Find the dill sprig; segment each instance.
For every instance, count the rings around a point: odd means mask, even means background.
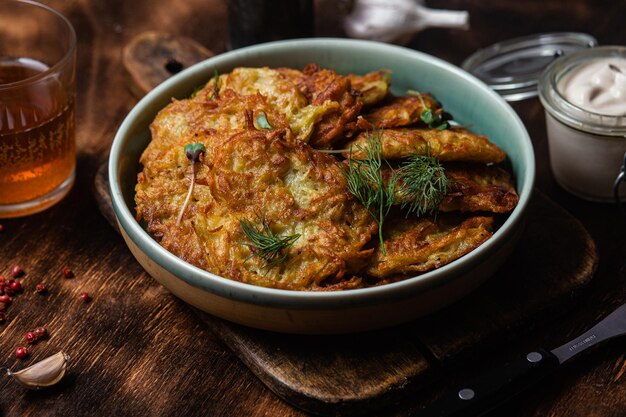
[[[402,200],[401,209],[407,209],[409,213],[414,213],[418,216],[434,212],[439,206],[443,198],[448,193],[448,180],[445,174],[444,168],[438,160],[429,155],[413,155],[396,171],[394,175],[398,184],[398,192]]]
[[[419,216],[436,211],[443,198],[447,194],[449,185],[444,168],[437,159],[429,155],[413,155],[398,169],[393,169],[389,163],[382,158],[382,131],[367,132],[366,138],[367,143],[363,145],[356,145],[356,149],[365,155],[363,159],[352,159],[352,148],[347,161],[347,168],[342,168],[347,181],[347,188],[367,210],[377,223],[381,252],[386,255],[382,231],[385,218],[398,199],[402,200],[401,208]],[[389,168],[391,174],[384,181],[383,165]]]
[[[301,236],[298,234],[280,237],[270,229],[270,222],[266,220],[265,215],[259,216],[260,224],[260,228],[247,218],[240,221],[241,230],[249,241],[249,243],[243,243],[251,249],[251,257],[255,256],[261,259],[265,262],[265,268],[271,269],[281,264],[286,260],[287,256],[284,250],[293,244]]]
[[[348,189],[367,210],[377,223],[381,252],[386,255],[382,231],[384,220],[394,202],[397,179],[395,175],[391,176],[386,185],[383,177],[382,168],[383,162],[391,168],[387,162],[381,158],[382,148],[381,131],[373,131],[366,134],[367,143],[365,147],[356,144],[356,149],[366,156],[362,159],[352,159],[352,147],[350,150],[347,169],[343,169],[347,182]]]

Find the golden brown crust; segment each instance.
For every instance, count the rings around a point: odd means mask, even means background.
[[[229,136],[213,137],[205,142],[206,152],[197,168],[193,196],[180,225],[176,225],[176,217],[184,199],[189,183],[190,164],[185,162],[182,146],[174,148],[159,158],[148,162],[150,174],[143,173],[138,180],[136,199],[138,212],[148,222],[148,229],[166,249],[185,260],[216,274],[251,284],[297,290],[320,290],[331,284],[334,289],[352,288],[359,279],[342,279],[363,268],[372,251],[363,248],[377,227],[369,214],[347,191],[344,178],[334,157],[316,151],[305,143],[285,141],[289,133],[285,130],[243,130]],[[268,220],[274,233],[281,235],[300,234],[300,238],[284,252],[288,259],[279,267],[267,269],[263,260],[252,256],[239,222],[246,219],[258,224],[261,214]],[[159,142],[161,138],[155,136],[152,143]]]
[[[325,114],[321,121],[317,123],[310,141],[311,145],[317,148],[330,148],[333,143],[344,138],[344,134],[347,130],[347,125],[355,122],[363,104],[357,100],[358,94],[352,89],[349,78],[338,74],[331,70],[322,69],[315,65],[308,65],[303,72],[304,76],[301,87],[305,91],[312,105],[320,106],[328,102],[337,102],[340,106]]]
[[[375,250],[372,259],[366,270],[367,275],[382,279],[401,274],[419,273],[438,268],[468,253],[488,239],[492,234],[493,218],[478,216],[468,218],[464,220],[456,216],[441,215],[434,219],[429,217],[401,219],[388,223],[385,233],[385,244],[386,256],[378,246]]]
[[[365,106],[370,106],[380,102],[381,101],[386,98],[389,92],[390,76],[390,70],[380,70],[369,73],[362,76],[353,74],[347,76],[353,89],[359,93],[358,100]]]
[[[486,137],[481,135],[475,134],[463,128],[452,128],[443,130],[424,128],[400,128],[398,129],[386,129],[380,132],[382,149],[381,156],[385,159],[399,159],[406,158],[412,155],[429,155],[441,161],[458,161],[480,163],[500,163],[506,158],[506,154]],[[352,141],[347,144],[348,149],[352,149],[351,157],[355,159],[361,159],[365,157],[364,149],[368,146],[368,135],[374,134],[369,132],[362,132]],[[345,153],[345,157],[351,156],[349,153]]]
[[[509,173],[498,167],[491,167],[475,165],[466,165],[462,167],[447,167],[445,171],[450,186],[449,191],[439,206],[439,210],[445,212],[457,211],[466,212],[486,211],[496,213],[506,213],[512,211],[518,203],[519,199]]]
[[[519,199],[509,173],[501,168],[493,166],[484,166],[473,164],[454,164],[445,167],[445,175],[448,180],[448,192],[443,198],[437,210],[443,212],[477,212],[482,211],[496,213],[507,213],[514,209]],[[402,181],[399,181],[395,196],[395,205],[401,205],[408,200],[407,196],[401,191]],[[385,184],[388,183],[391,173],[391,168],[383,168],[383,176]]]
[[[440,113],[441,111],[439,104],[430,94],[421,94],[421,101],[419,96],[414,95],[393,97],[386,101],[381,106],[371,110],[363,116],[374,128],[390,128],[406,126],[421,122],[421,114],[426,108],[432,109],[434,113]]]

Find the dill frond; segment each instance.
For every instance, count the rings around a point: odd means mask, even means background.
[[[445,169],[438,160],[429,155],[413,155],[395,173],[396,180],[398,184],[398,191],[402,200],[401,209],[406,209],[410,213],[414,213],[418,216],[434,212],[439,206],[443,198],[447,194],[449,186],[448,180],[445,174]]]
[[[381,136],[381,131],[367,132],[367,147],[362,147],[357,144],[356,149],[366,154],[363,159],[352,159],[352,147],[350,151],[347,169],[343,169],[347,182],[348,189],[369,212],[378,224],[379,240],[382,253],[386,255],[382,231],[384,220],[394,202],[397,179],[392,175],[386,185],[381,168],[383,163],[389,164],[381,158],[382,149]]]
[[[250,243],[243,243],[249,247],[252,252],[250,256],[254,256],[262,259],[265,263],[265,268],[270,269],[281,264],[286,260],[287,256],[283,251],[294,243],[300,238],[300,234],[291,235],[282,237],[275,234],[270,228],[270,224],[264,216],[259,216],[261,225],[258,226],[248,219],[244,219],[240,221],[240,228]]]

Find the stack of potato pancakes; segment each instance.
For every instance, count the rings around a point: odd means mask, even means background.
[[[430,127],[423,119],[425,109],[438,116],[445,113],[439,103],[428,94],[392,95],[389,90],[390,73],[383,70],[363,75],[340,75],[312,64],[303,69],[237,68],[227,74],[217,75],[188,99],[176,100],[160,111],[151,126],[152,140],[140,159],[144,169],[138,176],[135,201],[138,220],[143,219],[149,232],[164,248],[188,262],[217,275],[245,283],[290,290],[325,291],[367,287],[397,281],[445,265],[482,244],[519,201],[509,173],[499,166],[507,155],[485,137],[458,126]],[[380,237],[376,207],[367,207],[349,190],[346,172],[351,162],[372,156],[368,149],[375,134],[383,169],[389,171],[416,155],[433,156],[445,169],[448,187],[436,210],[420,215],[401,209],[403,196],[399,194],[385,217]],[[244,231],[243,225],[251,226],[259,236],[289,243],[272,253],[265,252]],[[197,161],[189,160],[184,148],[188,144],[203,144],[204,150]]]

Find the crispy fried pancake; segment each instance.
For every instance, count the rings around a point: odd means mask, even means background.
[[[344,138],[344,133],[348,132],[348,127],[353,125],[363,106],[357,99],[358,95],[352,88],[348,77],[340,75],[331,70],[323,69],[311,64],[306,67],[303,72],[304,76],[302,86],[309,98],[311,105],[320,106],[328,102],[338,103],[339,107],[334,108],[325,114],[320,122],[316,123],[310,142],[315,148],[330,148],[332,144]]]
[[[390,77],[390,70],[381,70],[369,73],[362,76],[351,74],[347,76],[351,83],[353,89],[359,92],[358,100],[366,106],[369,106],[377,103],[383,100],[387,95],[389,91]]]
[[[483,211],[495,213],[507,213],[514,209],[519,199],[509,173],[498,167],[469,164],[456,164],[445,167],[445,174],[448,180],[449,187],[448,192],[439,205],[438,210],[442,212],[458,211],[463,212],[474,212]],[[399,182],[395,197],[395,204],[400,205],[408,199],[401,191],[402,182]],[[383,177],[386,185],[391,174],[390,168],[386,167],[383,171]]]
[[[471,217],[464,220],[457,216],[441,214],[435,219],[429,217],[405,219],[401,216],[386,224],[385,237],[385,243],[386,255],[383,255],[379,247],[375,249],[370,265],[366,268],[366,273],[377,278],[387,278],[399,274],[420,273],[440,267],[466,254],[491,237],[493,220],[491,217]]]
[[[414,95],[393,97],[385,102],[381,106],[371,110],[363,116],[374,128],[390,128],[406,126],[421,122],[421,113],[427,108],[431,109],[436,113],[442,112],[439,104],[430,94],[421,94],[421,98]],[[422,105],[422,99],[426,106]]]
[[[236,68],[231,73],[219,75],[219,96],[230,90],[242,96],[262,95],[273,110],[284,114],[294,135],[299,139],[319,148],[328,148],[335,142],[342,139],[344,134],[352,127],[363,105],[358,99],[359,93],[351,88],[350,79],[331,70],[322,69],[315,65],[309,65],[302,72],[286,68],[273,69],[267,68]],[[195,94],[193,99],[207,101],[214,98],[216,80],[213,79],[200,91]],[[376,89],[368,85],[370,96],[376,95]],[[385,84],[380,74],[376,88],[382,88],[380,84]],[[369,84],[376,83],[374,74]]]
[[[163,152],[152,152],[160,141],[172,142],[172,138],[155,137],[143,156],[152,155],[152,160],[141,159],[146,168],[139,176],[136,192],[137,213],[147,221],[148,229],[165,248],[186,261],[219,275],[250,284],[297,290],[323,290],[328,283],[333,289],[350,288],[360,284],[360,279],[352,278],[352,273],[363,268],[372,250],[363,249],[377,227],[369,214],[347,191],[344,177],[334,157],[316,151],[305,143],[284,140],[290,135],[284,130],[245,130],[229,135],[213,132],[205,138],[206,153],[197,167],[193,196],[180,225],[176,225],[176,217],[183,203],[190,179],[190,165],[184,155],[182,144]],[[263,214],[274,233],[282,236],[300,234],[295,243],[283,252],[288,258],[279,266],[268,270],[264,261],[253,255],[240,226],[240,221],[246,219],[259,224]]]
[[[218,99],[203,101],[198,99],[190,100],[175,100],[158,113],[150,127],[152,138],[159,138],[151,143],[142,157],[141,162],[145,164],[158,157],[159,152],[164,152],[175,146],[182,146],[186,143],[198,142],[196,138],[205,136],[212,132],[234,131],[256,129],[255,125],[256,117],[262,113],[266,115],[268,121],[274,128],[279,129],[288,127],[287,121],[282,113],[276,111],[266,102],[265,98],[259,95],[247,96],[240,96],[231,91],[226,91]]]
[[[452,128],[443,130],[423,128],[400,128],[398,129],[386,129],[380,132],[382,149],[381,156],[385,159],[400,159],[415,155],[430,155],[441,161],[455,161],[485,163],[498,163],[503,161],[506,156],[505,152],[489,141],[487,137],[473,133],[461,128]],[[361,132],[354,140],[347,144],[347,147],[352,149],[351,158],[360,159],[364,157],[366,148],[369,142],[367,138],[372,132]],[[346,158],[350,155],[344,152]]]
[[[509,173],[498,167],[491,167],[476,165],[466,165],[461,167],[447,167],[445,173],[448,179],[450,188],[448,193],[444,198],[439,207],[439,211],[448,212],[454,211],[467,212],[486,211],[496,213],[507,213],[514,209],[519,199]]]
[[[251,97],[260,96],[264,97],[268,105],[273,111],[284,115],[293,134],[300,140],[308,142],[313,134],[316,125],[322,121],[327,114],[329,118],[340,109],[340,103],[331,100],[312,102],[309,93],[303,85],[306,76],[300,71],[286,68],[272,69],[265,67],[263,68],[236,68],[231,73],[219,75],[219,97],[232,92],[239,96]],[[205,87],[194,95],[193,100],[209,102],[214,99],[215,79],[211,79]]]

